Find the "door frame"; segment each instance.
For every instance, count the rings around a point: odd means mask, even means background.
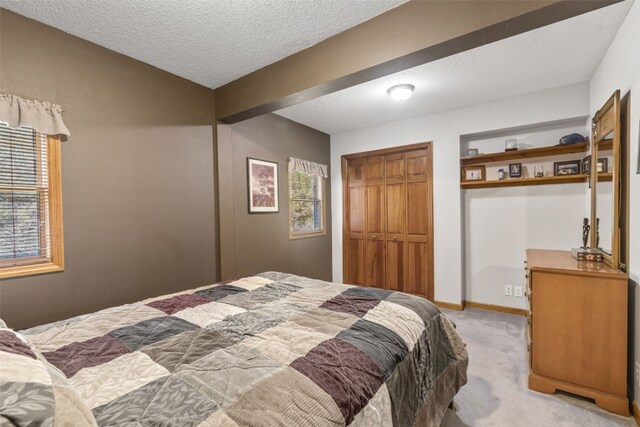
[[[349,211],[348,200],[348,162],[354,160],[375,156],[382,156],[403,153],[417,150],[426,149],[431,150],[430,162],[427,166],[431,177],[430,182],[430,192],[431,198],[430,203],[430,226],[428,231],[429,243],[428,259],[430,288],[428,292],[427,298],[433,301],[435,297],[434,266],[434,226],[433,167],[433,141],[419,143],[374,150],[364,152],[354,153],[341,156],[342,201],[342,253],[343,283],[348,270],[348,258],[347,254],[349,229],[349,224],[347,220],[347,215]]]

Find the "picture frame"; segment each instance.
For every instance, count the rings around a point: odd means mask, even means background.
[[[522,163],[512,163],[514,164],[509,164],[509,178],[521,178],[522,176]]]
[[[580,174],[581,168],[581,160],[571,160],[569,161],[554,162],[554,176],[562,176]]]
[[[462,166],[461,171],[461,182],[469,182],[486,181],[486,169],[485,165],[472,165],[470,166]]]
[[[581,166],[581,173],[589,175],[590,174],[591,160],[591,155],[589,155],[582,159]]]
[[[597,173],[607,173],[608,171],[608,159],[606,158],[598,158],[597,165]]]
[[[479,152],[480,151],[476,148],[468,148],[466,151],[466,157],[474,157],[478,156]]]
[[[279,196],[278,167],[278,163],[270,161],[247,157],[247,179],[248,201],[248,210],[250,214],[257,213],[275,213],[279,212]]]

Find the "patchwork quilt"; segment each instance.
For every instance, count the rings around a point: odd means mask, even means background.
[[[466,383],[467,353],[464,344],[447,318],[431,303],[421,298],[397,292],[330,283],[282,273],[269,272],[253,276],[109,309],[63,321],[22,331],[49,363],[58,368],[91,411],[100,426],[144,425],[183,426],[437,426],[457,391]]]

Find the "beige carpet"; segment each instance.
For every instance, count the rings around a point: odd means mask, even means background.
[[[524,426],[577,426],[581,427],[594,426],[636,426],[632,417],[624,417],[612,414],[597,407],[592,401],[563,393],[548,395],[532,391],[527,388],[527,371],[525,341],[525,318],[474,309],[467,309],[462,312],[444,310],[457,325],[457,329],[468,346],[469,360],[468,383],[463,387],[455,398],[455,410],[448,410],[443,422],[442,427],[483,426]]]

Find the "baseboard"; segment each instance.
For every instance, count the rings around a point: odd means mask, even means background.
[[[478,303],[470,301],[466,301],[466,307],[474,308],[502,313],[521,316],[525,317],[528,315],[528,311],[526,309],[522,309],[503,306],[498,305]]]
[[[503,313],[508,314],[521,316],[525,317],[529,314],[527,310],[497,305],[478,303],[463,300],[461,304],[458,304],[436,300],[434,302],[437,307],[458,311],[462,311],[467,307]]]
[[[460,304],[451,303],[447,302],[439,301],[434,301],[435,305],[439,307],[457,311],[463,311],[465,307],[465,301],[464,301]]]
[[[634,399],[633,404],[633,415],[635,419],[637,425],[640,426],[640,407],[636,401]]]

